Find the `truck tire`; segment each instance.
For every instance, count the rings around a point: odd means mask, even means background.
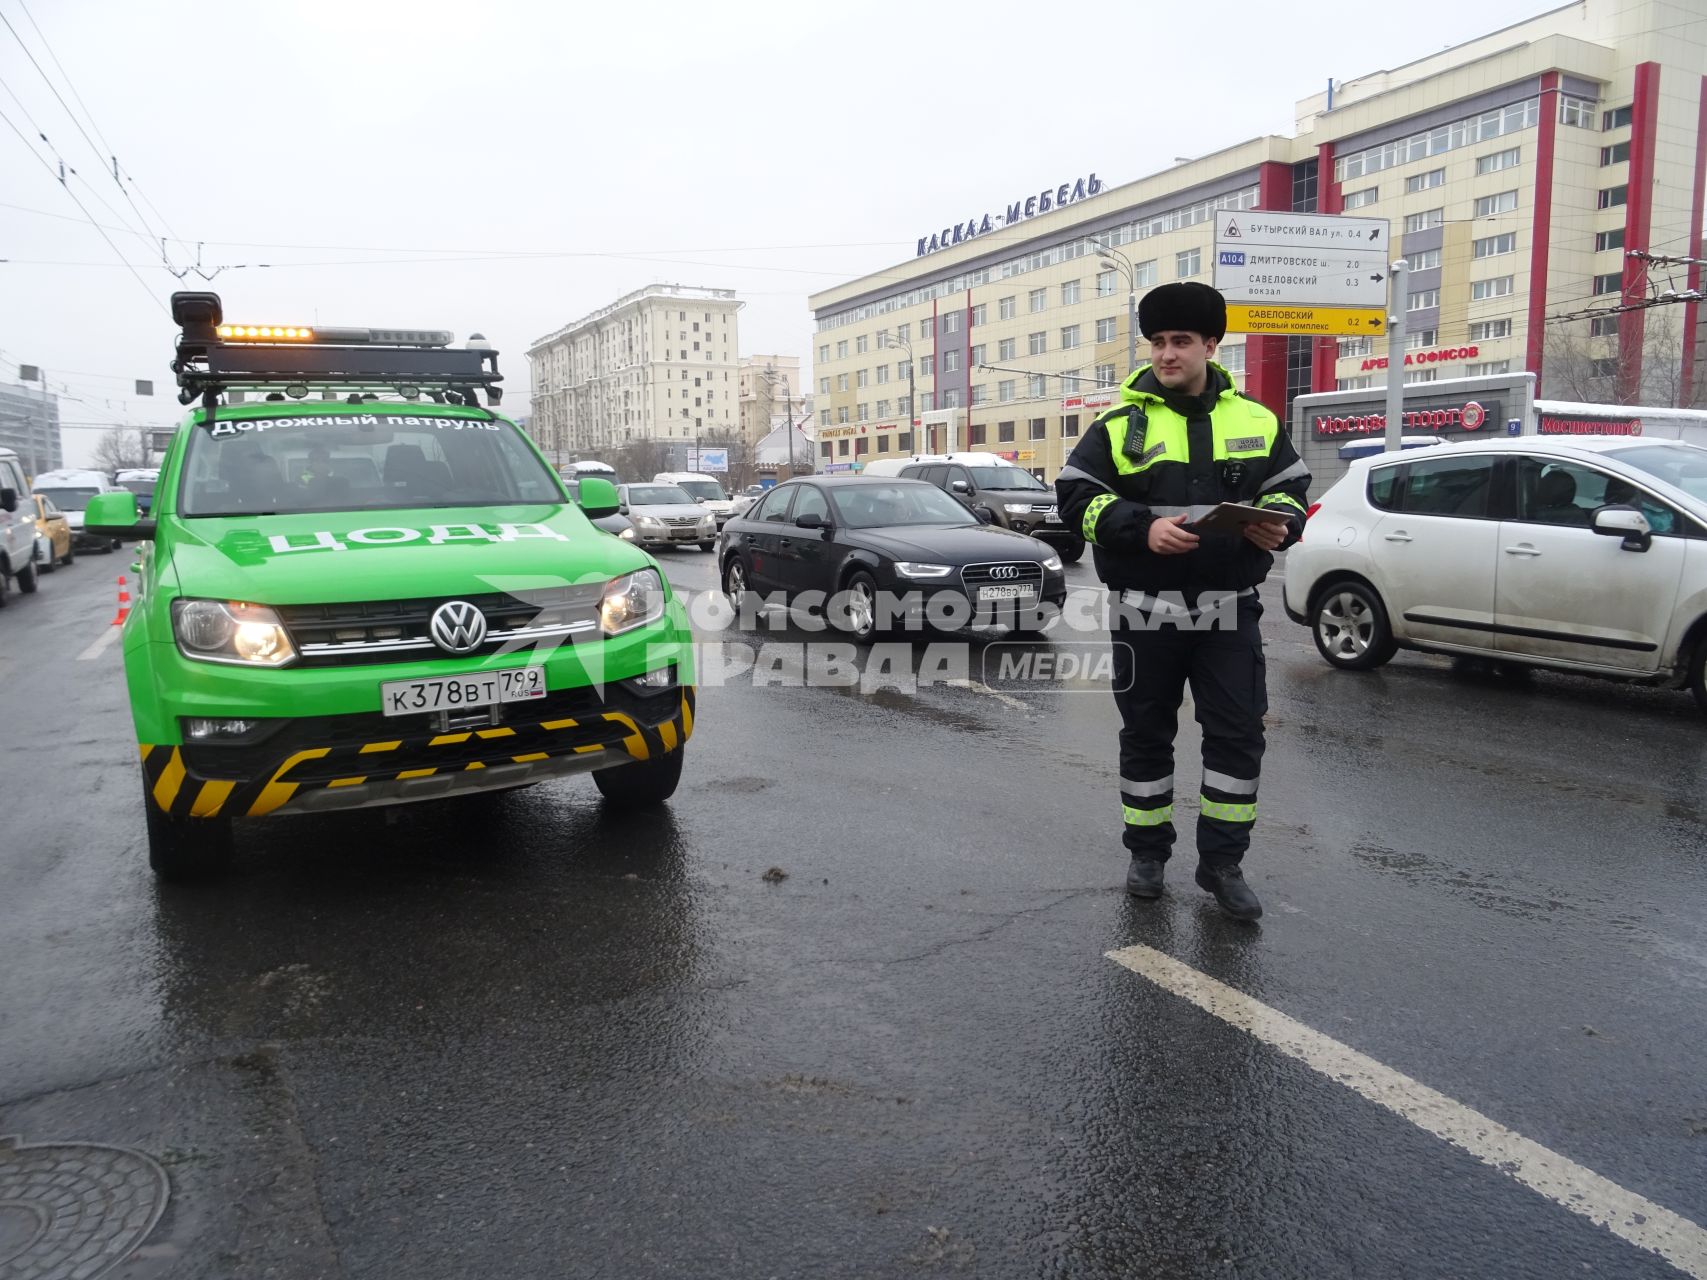
[[[654,808],[670,798],[677,788],[682,771],[685,748],[679,747],[663,756],[595,771],[592,778],[607,804],[619,809],[641,809]]]
[[[228,868],[233,854],[232,821],[229,817],[176,819],[162,811],[148,792],[148,783],[144,777],[144,797],[150,865],[158,880],[169,883],[185,883],[216,878]]]
[[[39,583],[37,567],[33,562],[18,571],[16,578],[18,587],[21,593],[27,594],[36,592]]]

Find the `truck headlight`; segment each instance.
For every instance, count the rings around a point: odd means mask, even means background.
[[[292,662],[298,656],[288,633],[272,609],[247,603],[197,599],[180,599],[173,602],[172,613],[175,638],[183,655],[196,660],[246,666],[279,667]]]
[[[600,603],[601,628],[606,636],[614,636],[647,624],[662,616],[665,600],[662,579],[656,570],[644,569],[612,580],[606,584]]]
[[[897,562],[894,567],[900,576],[917,579],[940,578],[948,576],[952,570],[950,565],[918,562]]]
[[[1027,503],[1009,503],[1003,505],[1003,510],[1010,515],[1022,515],[1031,513],[1031,504]]]

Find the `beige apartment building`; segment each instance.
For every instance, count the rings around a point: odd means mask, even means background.
[[[1630,250],[1699,257],[1707,160],[1707,14],[1699,0],[1580,0],[1509,28],[1297,102],[1294,136],[1263,136],[1116,187],[1097,174],[1072,175],[1048,188],[983,192],[972,220],[926,230],[912,259],[812,296],[820,467],[855,470],[873,458],[954,448],[996,452],[1049,479],[1128,370],[1128,294],[1182,278],[1214,283],[1215,216],[1231,209],[1343,214],[1388,219],[1395,255],[1405,257],[1406,382],[1532,371],[1546,397],[1677,403],[1699,384],[1697,302],[1566,321],[1551,318],[1701,286],[1699,267],[1651,272]],[[1219,355],[1244,391],[1282,415],[1299,393],[1386,385],[1386,341],[1230,333]]]
[[[810,389],[802,385],[799,356],[752,355],[741,358],[739,364],[739,396],[740,428],[743,436],[755,445],[785,419],[799,420],[801,407],[811,399]]]
[[[738,428],[738,313],[742,305],[733,291],[654,283],[536,341],[528,350],[532,397],[530,433],[555,463],[643,440],[692,441],[699,437],[734,433]]]

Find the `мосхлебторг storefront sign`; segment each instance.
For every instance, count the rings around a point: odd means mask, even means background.
[[[986,213],[918,239],[916,256],[921,256],[971,239],[1001,227],[1010,226],[1029,218],[1098,194],[1105,188],[1094,171],[1087,177],[1032,195],[1008,205],[1004,216],[997,217]]]
[[[1408,393],[1402,426],[1406,432],[1485,435],[1502,420],[1502,403],[1497,399],[1450,399],[1435,397],[1420,403]],[[1310,414],[1310,436],[1318,440],[1380,435],[1387,429],[1383,401],[1371,401],[1366,404],[1351,404],[1316,410]]]

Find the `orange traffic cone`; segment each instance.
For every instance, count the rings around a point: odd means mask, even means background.
[[[111,624],[115,626],[122,624],[128,616],[130,604],[130,597],[126,588],[126,580],[124,575],[118,575],[118,608],[117,613]]]

